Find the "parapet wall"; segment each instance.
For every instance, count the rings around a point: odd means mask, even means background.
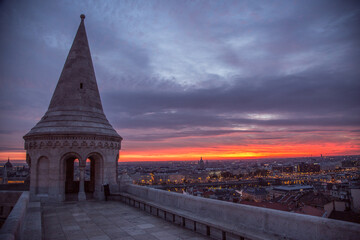
[[[214,222],[230,226],[234,229],[247,229],[252,232],[257,232],[263,235],[269,235],[269,238],[290,239],[318,240],[343,239],[357,239],[360,234],[360,225],[358,224],[311,216],[257,207],[238,204],[176,193],[130,184],[123,190],[127,193],[147,201],[151,201],[161,205],[179,210],[187,211]]]
[[[6,219],[12,210],[16,203],[20,197],[22,193],[22,191],[0,191],[0,215],[1,219]],[[1,222],[0,227],[1,229],[1,226],[3,222]]]
[[[16,239],[20,239],[22,230],[25,220],[27,208],[29,201],[29,192],[23,192],[17,201],[15,205],[7,218],[0,231],[0,239],[9,240]],[[8,196],[12,196],[14,194],[9,193]]]

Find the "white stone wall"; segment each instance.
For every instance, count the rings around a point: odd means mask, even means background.
[[[27,192],[23,192],[18,200],[15,205],[10,214],[7,218],[5,222],[0,231],[0,239],[8,240],[13,239],[20,239],[22,230],[24,225],[29,198],[29,193]]]
[[[105,138],[101,139],[87,136],[88,137],[74,137],[46,139],[27,140],[25,144],[26,149],[31,168],[30,183],[30,197],[31,201],[63,201],[65,198],[66,159],[70,157],[78,158],[84,166],[87,158],[92,157],[95,162],[95,190],[94,197],[99,200],[104,199],[102,185],[106,183],[110,184],[111,189],[115,191],[118,189],[117,182],[117,163],[120,147],[120,143],[115,141],[110,141]]]
[[[231,228],[238,229],[243,228],[253,232],[266,233],[272,236],[278,236],[279,239],[329,240],[346,239],[357,239],[360,234],[360,225],[358,224],[317,217],[251,206],[185,195],[152,188],[134,185],[128,185],[125,191],[126,192],[142,199],[155,202],[160,205],[195,214],[200,217],[221,225],[231,226]]]
[[[358,188],[356,189],[354,188],[352,189],[351,190],[352,206],[353,210],[358,213],[360,212],[360,189]]]

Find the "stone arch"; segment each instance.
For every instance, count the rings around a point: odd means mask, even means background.
[[[43,156],[38,159],[36,169],[36,194],[48,194],[49,190],[49,184],[48,186],[49,180],[49,160],[47,157]]]
[[[72,184],[71,182],[67,182],[67,178],[69,179],[73,177],[73,168],[74,168],[73,164],[75,159],[79,159],[79,162],[82,161],[81,155],[79,153],[75,152],[68,152],[64,154],[63,154],[61,158],[60,159],[60,165],[59,169],[60,173],[59,174],[60,178],[59,185],[59,190],[60,198],[61,200],[65,200],[66,194],[66,190],[70,188],[70,184]]]
[[[91,169],[90,186],[89,186],[92,191],[93,189],[93,195],[95,199],[102,199],[103,197],[102,188],[104,176],[104,158],[102,154],[98,152],[92,152],[87,155],[86,159],[90,159],[91,163]]]

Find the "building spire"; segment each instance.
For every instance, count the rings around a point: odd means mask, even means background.
[[[80,17],[81,21],[77,32],[65,63],[60,77],[49,106],[49,110],[68,110],[66,109],[76,110],[73,108],[88,110],[93,110],[102,113],[103,111],[97,84],[87,37],[84,22],[85,16],[83,13]]]
[[[87,134],[106,135],[121,138],[109,123],[104,114],[97,84],[89,46],[84,22],[85,14],[80,15],[81,20],[74,40],[66,60],[61,74],[49,105],[48,110],[39,122],[25,137],[42,134],[77,134],[82,133]]]

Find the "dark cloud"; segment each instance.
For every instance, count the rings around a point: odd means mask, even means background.
[[[253,130],[255,131],[241,130],[205,130],[197,129],[195,130],[189,130],[173,132],[165,133],[156,133],[156,132],[149,134],[136,135],[127,137],[127,140],[134,141],[156,141],[169,139],[176,138],[185,138],[190,136],[193,137],[201,137],[218,136],[231,134],[236,133],[261,133],[265,131]]]
[[[0,152],[4,151],[2,152],[13,151],[23,151],[23,148],[19,148],[5,147],[0,147]]]
[[[356,76],[352,76],[346,73],[338,74],[312,73],[308,75],[280,77],[276,79],[236,79],[229,85],[215,88],[187,89],[175,88],[165,91],[157,90],[158,85],[151,89],[141,90],[121,90],[114,92],[105,92],[102,96],[111,116],[115,114],[120,117],[114,123],[119,127],[159,127],[174,128],[194,126],[206,126],[227,127],[237,124],[248,124],[278,126],[302,126],[358,126],[360,119],[360,94],[360,82]],[[276,114],[268,119],[252,119],[245,114]],[[234,114],[242,114],[242,117],[233,117]]]
[[[280,131],[284,128],[294,134],[320,134],[332,133],[333,139],[341,135],[341,130],[352,131],[354,139],[359,139],[358,130],[360,119],[360,47],[360,4],[356,1],[261,1],[153,1],[107,2],[85,1],[75,3],[66,0],[62,1],[0,1],[0,52],[0,115],[0,135],[20,139],[45,113],[78,25],[80,12],[86,14],[86,27],[96,73],[105,111],[110,121],[120,132],[138,128],[145,131],[137,136],[129,136],[130,140],[138,141],[156,139],[221,136],[225,134],[240,134],[253,131]],[[0,146],[14,146],[6,141],[7,137],[2,137]],[[168,133],[152,133],[153,129],[168,129]],[[268,139],[280,136],[264,136]]]

